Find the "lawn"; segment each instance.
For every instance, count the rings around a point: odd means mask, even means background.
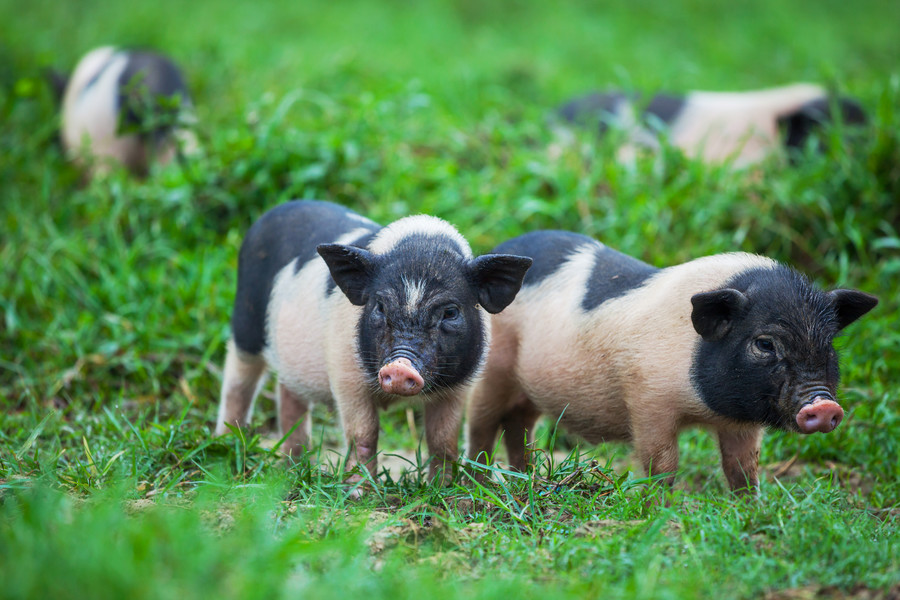
[[[451,1],[147,2],[0,0],[0,598],[192,598],[383,597],[884,598],[900,595],[900,234],[900,4],[894,1],[608,2]],[[822,285],[855,287],[880,296],[881,304],[840,337],[844,421],[832,435],[766,434],[759,498],[738,498],[727,492],[714,439],[702,430],[681,435],[682,464],[674,491],[644,477],[624,445],[587,446],[543,423],[536,471],[527,475],[497,470],[484,486],[461,477],[452,488],[432,488],[425,479],[422,413],[401,406],[382,415],[381,449],[390,468],[360,500],[351,500],[339,467],[341,436],[333,413],[316,411],[314,451],[291,465],[270,451],[276,414],[267,389],[250,430],[216,439],[212,434],[234,293],[237,253],[244,231],[267,208],[301,196],[336,201],[383,223],[420,211],[454,222],[479,253],[518,233],[550,227],[582,232],[660,267],[719,251],[754,251],[790,263]],[[831,131],[827,153],[805,155],[793,167],[778,158],[742,172],[691,162],[671,149],[624,167],[615,161],[615,144],[585,135],[556,155],[547,112],[574,94],[613,87],[637,90],[747,89],[809,80],[858,97],[871,117],[863,138],[850,143]],[[89,48],[110,43],[162,49],[183,67],[196,103],[203,154],[138,181],[120,172],[88,183],[60,153],[56,107],[42,74],[46,67],[70,68]]]

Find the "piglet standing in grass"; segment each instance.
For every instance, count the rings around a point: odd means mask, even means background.
[[[609,248],[586,236],[560,231],[542,231],[521,236],[498,246],[494,251],[534,257],[534,262],[514,303],[493,319],[493,347],[483,376],[474,389],[468,410],[468,454],[483,461],[491,452],[500,429],[513,467],[524,470],[535,422],[542,413],[591,443],[614,440],[631,441],[643,466],[651,474],[674,473],[678,465],[678,432],[687,427],[704,426],[717,432],[724,473],[732,490],[757,487],[759,451],[764,426],[810,434],[832,432],[844,416],[835,396],[840,372],[832,341],[839,332],[877,305],[876,297],[849,288],[822,292],[797,272],[770,259],[742,252],[714,255],[660,270]]]
[[[54,84],[62,100],[61,135],[64,148],[69,158],[90,164],[93,174],[106,171],[112,164],[120,163],[136,175],[146,175],[152,162],[167,164],[181,151],[187,153],[195,151],[197,144],[193,133],[182,126],[193,119],[189,94],[182,73],[168,57],[148,51],[126,50],[108,46],[94,49],[82,58],[69,78],[54,75]]]
[[[265,213],[249,230],[240,251],[237,288],[216,433],[226,433],[226,424],[245,427],[264,371],[270,367],[278,376],[277,396],[280,431],[286,433],[299,422],[281,449],[294,456],[310,443],[310,406],[318,402],[335,403],[349,449],[347,469],[361,463],[375,476],[379,423],[378,410],[406,397],[424,402],[426,439],[432,458],[430,474],[450,475],[445,464],[458,458],[458,439],[465,397],[486,361],[490,338],[489,313],[499,313],[514,299],[532,259],[507,255],[473,256],[467,241],[447,222],[425,215],[406,217],[384,228],[338,205],[314,201],[292,201]]]

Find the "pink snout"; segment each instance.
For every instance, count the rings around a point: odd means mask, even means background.
[[[843,419],[844,412],[840,405],[831,400],[823,399],[816,399],[811,403],[803,406],[796,416],[796,420],[801,432],[808,434],[817,432],[828,433],[834,430]]]
[[[382,389],[386,393],[404,396],[412,396],[421,392],[424,387],[424,380],[420,374],[413,368],[411,362],[405,358],[400,358],[380,368],[378,375],[378,379]]]

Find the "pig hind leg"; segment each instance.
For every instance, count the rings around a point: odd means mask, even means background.
[[[308,445],[311,428],[311,413],[309,404],[299,395],[293,392],[281,382],[279,382],[277,396],[279,431],[280,435],[285,435],[288,431],[292,432],[281,445],[281,451],[285,454],[296,457],[300,455]]]
[[[244,428],[248,425],[250,416],[255,398],[263,383],[266,366],[265,360],[261,356],[249,354],[237,348],[233,340],[229,340],[224,368],[223,381],[220,403],[215,433],[220,436],[228,431],[226,424]]]
[[[492,455],[498,432],[504,429],[504,437],[511,465],[522,470],[525,468],[525,439],[531,440],[530,432],[538,415],[537,409],[527,398],[509,373],[498,369],[489,369],[473,392],[469,402],[467,418],[467,441],[469,458],[486,464]]]
[[[522,394],[512,408],[503,416],[500,424],[503,432],[503,437],[507,451],[509,463],[511,467],[520,471],[525,471],[529,463],[528,449],[532,446],[534,439],[534,427],[541,414],[533,403]]]
[[[670,485],[674,483],[675,473],[678,467],[679,453],[677,438],[678,433],[676,424],[662,415],[652,415],[648,414],[639,419],[635,419],[636,423],[632,432],[634,449],[647,474],[652,476],[664,474],[668,474],[665,481]]]

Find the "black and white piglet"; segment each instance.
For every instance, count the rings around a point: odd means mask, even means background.
[[[648,473],[675,473],[678,463],[677,433],[688,426],[705,426],[717,432],[725,475],[732,489],[757,486],[759,450],[764,426],[807,433],[832,431],[844,416],[835,396],[839,378],[838,359],[832,344],[834,335],[878,304],[876,297],[847,288],[821,292],[799,273],[770,259],[746,253],[717,254],[660,270],[609,248],[588,237],[563,231],[541,231],[518,237],[498,246],[494,251],[534,257],[534,262],[515,301],[501,314],[494,317],[492,349],[482,378],[474,389],[468,411],[468,452],[473,458],[490,452],[501,428],[513,467],[526,468],[526,445],[538,416],[545,414],[592,444],[607,440],[630,440]]]
[[[177,120],[186,123],[193,119],[189,94],[182,74],[169,58],[152,52],[108,47],[95,48],[82,58],[69,78],[56,78],[55,85],[62,98],[61,139],[67,155],[74,160],[89,164],[94,174],[106,171],[114,163],[122,164],[136,175],[145,175],[153,161],[163,164],[171,161],[179,150],[189,154],[197,148],[196,138],[190,130],[177,126]]]
[[[833,106],[827,90],[820,86],[800,83],[776,88],[739,92],[719,92],[697,91],[681,95],[657,94],[647,99],[622,92],[596,93],[573,99],[557,109],[557,115],[567,123],[598,127],[600,135],[612,128],[624,129],[628,140],[619,153],[622,160],[631,160],[639,148],[658,149],[660,134],[664,134],[672,145],[684,151],[688,156],[716,164],[730,159],[733,166],[740,167],[759,162],[783,146],[789,148],[804,148],[813,134],[837,120],[832,107],[840,110],[840,121],[847,125],[862,125],[867,121],[862,107],[853,99],[846,97],[835,98]]]
[[[406,396],[424,401],[426,438],[432,458],[431,475],[458,457],[458,437],[466,394],[487,360],[490,334],[488,314],[500,312],[514,299],[532,259],[506,255],[486,255],[474,258],[466,240],[449,223],[427,215],[405,217],[384,228],[338,205],[315,201],[293,201],[269,210],[250,228],[240,250],[237,288],[216,433],[226,433],[226,423],[244,427],[266,366],[277,372],[279,427],[284,434],[301,421],[281,450],[296,454],[309,444],[311,405],[318,402],[336,403],[349,449],[348,468],[362,463],[375,475],[379,423],[378,410]]]

